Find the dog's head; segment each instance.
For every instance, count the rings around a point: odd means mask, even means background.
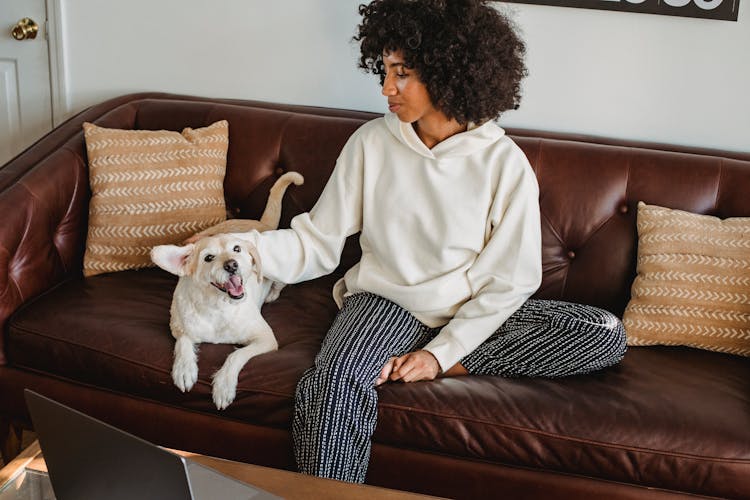
[[[151,252],[152,261],[161,268],[180,277],[187,276],[201,284],[214,288],[219,293],[226,294],[230,299],[239,300],[245,296],[245,285],[252,279],[257,279],[259,284],[262,280],[261,262],[256,248],[250,243],[228,235],[219,235],[201,239],[195,243],[183,246],[171,245],[162,245],[154,247]]]

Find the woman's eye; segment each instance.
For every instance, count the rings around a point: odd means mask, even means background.
[[[239,245],[235,245],[237,246],[234,246],[233,251],[237,253],[240,253],[241,251],[241,247]]]
[[[204,259],[205,262],[210,262],[214,260],[215,256],[210,254],[209,254],[205,256]]]
[[[404,73],[398,73],[395,75],[399,78],[404,78],[408,77],[408,74]]]

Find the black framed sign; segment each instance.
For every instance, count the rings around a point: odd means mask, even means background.
[[[737,21],[740,0],[503,0],[508,2],[594,9],[667,15],[733,21]]]

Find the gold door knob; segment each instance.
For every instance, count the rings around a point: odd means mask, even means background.
[[[28,39],[35,39],[37,35],[39,27],[36,22],[29,18],[23,18],[16,24],[12,30],[12,34],[13,38],[20,41]]]

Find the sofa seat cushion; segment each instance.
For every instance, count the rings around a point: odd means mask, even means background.
[[[681,347],[630,347],[621,364],[598,373],[561,379],[509,379],[497,377],[463,377],[418,384],[388,385],[381,390],[379,420],[374,440],[387,444],[439,453],[459,454],[479,460],[549,470],[725,497],[737,497],[750,490],[750,363],[746,358]]]
[[[465,377],[410,384],[387,384],[379,389],[379,418],[374,440],[387,445],[521,467],[546,470],[724,496],[750,490],[750,359],[680,347],[633,347],[619,366],[594,374],[555,380]],[[173,385],[170,374],[174,341],[169,332],[169,307],[176,278],[156,268],[68,281],[24,306],[12,319],[6,339],[11,365],[196,411],[282,429],[290,428],[295,386],[303,371],[309,367],[337,310],[329,293],[337,275],[285,288],[277,301],[264,306],[263,313],[279,338],[280,350],[253,358],[241,373],[236,401],[221,413],[212,405],[210,375],[220,367],[233,346],[203,344],[199,351],[199,383],[185,395]]]
[[[105,274],[66,282],[27,304],[12,317],[8,335],[8,354],[12,365],[114,391],[155,400],[197,411],[219,413],[211,399],[211,377],[235,347],[230,345],[201,344],[198,354],[199,375],[197,383],[190,392],[182,394],[171,379],[174,340],[169,330],[169,308],[177,278],[163,270],[152,268]],[[276,427],[287,426],[292,398],[297,381],[305,369],[310,366],[325,332],[320,324],[330,324],[337,310],[330,293],[335,277],[330,276],[316,281],[286,287],[277,301],[264,307],[264,314],[277,335],[280,350],[252,358],[241,373],[236,400],[222,414],[228,417]]]

